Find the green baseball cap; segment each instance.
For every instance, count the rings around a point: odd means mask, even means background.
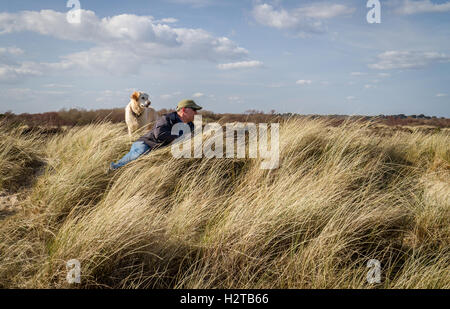
[[[187,108],[191,108],[195,110],[199,110],[203,108],[202,107],[198,105],[192,100],[183,100],[179,102],[177,106],[177,111],[184,107]]]

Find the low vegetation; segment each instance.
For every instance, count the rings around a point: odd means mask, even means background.
[[[247,122],[261,123],[276,122],[282,119],[290,119],[294,118],[301,119],[307,118],[329,120],[329,124],[338,125],[345,121],[352,120],[375,122],[391,127],[400,126],[422,126],[440,128],[450,128],[450,118],[422,115],[411,115],[407,116],[403,114],[395,115],[361,116],[356,115],[352,116],[338,115],[309,115],[309,116],[287,113],[280,114],[273,110],[268,113],[257,110],[249,110],[242,114],[219,114],[206,110],[200,111],[205,121],[218,121],[222,123],[237,121],[242,122],[249,121]],[[9,112],[0,115],[0,119],[12,125],[20,125],[24,124],[30,127],[57,127],[89,125],[96,122],[105,121],[115,123],[120,123],[124,122],[124,108],[120,108],[93,110],[77,109],[73,108],[68,110],[64,109],[57,112],[50,112],[34,114],[16,114]],[[158,111],[159,116],[174,110],[162,109]]]
[[[444,128],[424,132],[413,128],[398,130],[388,127],[382,129],[366,121],[344,121],[338,124],[329,119],[297,118],[280,119],[280,167],[274,170],[260,170],[260,159],[174,159],[169,147],[152,152],[112,174],[104,173],[109,163],[126,153],[131,143],[123,124],[105,122],[78,127],[46,135],[2,127],[0,153],[1,191],[19,195],[19,204],[13,214],[0,218],[0,287],[7,288],[269,288],[450,288],[450,131]],[[67,283],[66,262],[75,258],[81,263],[81,284]],[[381,283],[367,283],[367,262],[375,258],[381,262]]]

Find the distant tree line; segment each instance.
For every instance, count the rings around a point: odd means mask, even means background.
[[[291,113],[285,113],[281,114],[272,109],[269,114],[259,110],[248,110],[242,114],[234,114],[230,113],[222,114],[218,114],[211,111],[203,110],[200,112],[205,122],[218,122],[223,124],[229,122],[245,122],[264,123],[280,121],[284,119],[295,117],[325,118],[331,120],[332,125],[339,125],[347,119],[369,121],[377,121],[390,126],[407,125],[427,125],[445,128],[450,127],[450,118],[420,115],[411,115],[407,116],[403,114],[395,115],[361,116],[331,115],[302,115]],[[51,112],[31,114],[26,113],[20,114],[16,114],[9,112],[0,115],[0,121],[6,121],[13,124],[24,124],[31,127],[44,126],[52,127],[71,126],[80,126],[103,121],[117,123],[124,122],[124,108],[114,108],[112,109],[86,110],[84,109],[65,109],[55,112]],[[157,114],[162,115],[174,111],[173,109],[160,109]]]

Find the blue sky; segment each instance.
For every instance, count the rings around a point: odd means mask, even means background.
[[[73,107],[91,109],[125,107],[132,92],[137,89],[148,93],[155,109],[172,108],[182,99],[191,98],[208,110],[223,113],[239,113],[250,109],[307,114],[421,114],[450,117],[450,1],[424,0],[381,0],[381,23],[368,24],[366,16],[369,11],[366,0],[330,1],[250,0],[151,0],[131,1],[81,0],[80,23],[68,23],[67,0],[26,1],[17,0],[0,2],[0,112],[31,113],[53,111]]]

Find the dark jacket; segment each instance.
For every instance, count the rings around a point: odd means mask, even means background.
[[[149,146],[151,150],[169,145],[172,142],[176,139],[182,135],[171,135],[171,131],[174,124],[182,122],[176,111],[168,114],[164,115],[157,120],[153,128],[147,133],[138,139],[138,141],[142,141]],[[187,123],[191,129],[191,135],[194,131],[194,124],[191,122]]]

